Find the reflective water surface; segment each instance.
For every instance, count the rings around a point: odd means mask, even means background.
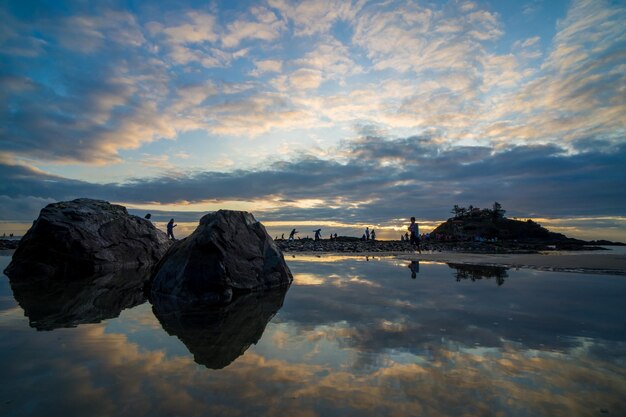
[[[339,257],[287,258],[295,279],[288,291],[241,297],[227,307],[174,312],[166,303],[147,303],[132,287],[120,295],[106,290],[108,283],[118,285],[122,277],[104,277],[92,286],[63,289],[12,288],[6,276],[0,278],[0,416],[270,416],[573,416],[626,415],[626,277],[576,274],[400,261],[386,258]],[[5,268],[11,258],[0,255],[0,271]]]

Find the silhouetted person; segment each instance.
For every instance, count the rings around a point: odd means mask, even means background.
[[[282,233],[281,236],[281,240],[284,240],[284,233]]]
[[[419,273],[419,261],[411,261],[411,262],[408,267],[410,268],[411,272],[411,278],[414,279],[416,278],[417,273]]]
[[[401,241],[404,242],[405,241],[404,234],[401,234]]]
[[[293,241],[295,237],[295,234],[299,233],[295,228],[293,229],[292,230],[289,235],[289,241]]]
[[[412,246],[416,247],[416,248],[421,255],[420,243],[419,234],[419,227],[415,220],[415,217],[411,217],[411,223],[408,228],[408,229],[410,233],[410,242]]]
[[[369,240],[370,238],[370,234],[369,227],[366,227],[365,234],[366,240]]]
[[[372,229],[371,234],[371,240],[375,240],[376,238],[376,234],[374,229]]]
[[[403,240],[408,241],[409,241],[409,233],[407,233],[409,232],[405,233],[404,237],[406,238]]]
[[[167,227],[167,235],[168,239],[175,240],[176,240],[173,234],[173,228],[177,226],[177,224],[174,224],[174,220],[173,218],[168,222]]]
[[[334,239],[337,240],[338,235],[335,233],[334,235]]]
[[[316,241],[320,240],[321,236],[321,229],[317,229],[313,231],[315,232],[314,240]]]

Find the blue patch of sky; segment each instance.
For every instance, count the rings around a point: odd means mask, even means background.
[[[544,53],[549,50],[557,30],[557,21],[565,17],[568,8],[571,2],[570,0],[531,0],[527,1],[494,1],[490,3],[490,10],[497,13],[499,18],[503,25],[503,35],[494,46],[494,53],[505,54],[511,52],[513,44],[518,41],[523,41],[537,36],[540,38],[539,45]]]
[[[331,35],[344,44],[348,45],[352,43],[352,38],[354,34],[354,30],[352,22],[344,20],[337,20],[332,24],[330,31]]]

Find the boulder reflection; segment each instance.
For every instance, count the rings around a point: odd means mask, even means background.
[[[153,311],[166,332],[179,338],[193,355],[195,362],[211,369],[220,369],[226,367],[245,352],[251,344],[256,344],[261,337],[268,323],[282,306],[288,287],[269,291],[249,293],[237,296],[228,305],[203,305],[195,304],[187,306],[182,306],[175,303],[171,303],[169,299],[160,297],[150,300],[153,304]]]
[[[74,327],[80,324],[97,323],[103,320],[119,316],[122,310],[141,304],[147,300],[144,294],[144,283],[149,277],[149,270],[144,269],[113,272],[77,278],[73,276],[70,280],[32,279],[14,275],[9,278],[14,297],[29,319],[29,325],[38,330],[52,330],[57,328]]]
[[[465,264],[448,263],[448,266],[456,270],[455,275],[457,282],[469,279],[472,281],[480,280],[484,278],[489,279],[494,278],[498,286],[503,285],[505,280],[508,276],[507,270],[510,268],[495,266],[475,265]]]

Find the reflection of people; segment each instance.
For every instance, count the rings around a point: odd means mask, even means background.
[[[410,233],[410,242],[412,246],[416,247],[416,248],[421,255],[421,253],[419,235],[419,227],[415,220],[416,220],[415,217],[411,217],[411,223],[408,228],[408,229]]]
[[[168,239],[175,240],[176,240],[173,234],[173,228],[177,226],[177,224],[174,224],[174,220],[173,218],[168,222],[167,227],[167,235]]]
[[[416,278],[417,273],[419,273],[419,261],[411,261],[411,263],[407,266],[410,268],[411,272],[411,278],[414,279]]]

